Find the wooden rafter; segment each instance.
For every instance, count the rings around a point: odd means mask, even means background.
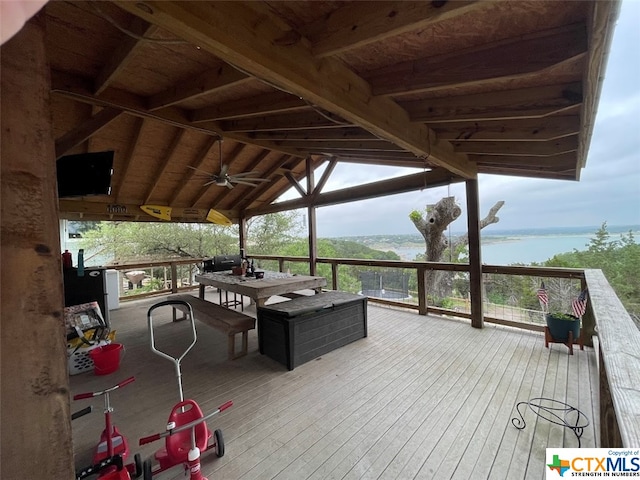
[[[539,119],[513,119],[507,122],[503,121],[463,122],[454,122],[432,125],[439,138],[459,141],[470,140],[505,141],[546,141],[580,133],[580,118],[576,115],[547,116]]]
[[[138,146],[142,131],[145,119],[139,117],[134,120],[134,125],[131,131],[132,133],[124,153],[122,162],[123,166],[118,176],[119,181],[113,189],[112,196],[116,201],[120,201],[122,188],[124,182],[128,177],[129,172],[135,153],[136,147]]]
[[[451,171],[469,178],[475,178],[475,167],[462,155],[456,154],[446,142],[432,142],[427,126],[411,123],[405,111],[390,99],[374,96],[367,82],[337,60],[326,58],[321,61],[313,57],[308,44],[304,41],[293,44],[279,44],[277,40],[287,33],[282,27],[281,23],[251,9],[249,5],[236,2],[203,3],[163,2],[146,1],[141,9],[139,4],[117,1],[120,7],[166,29],[195,44],[244,71],[302,98],[410,151],[418,156],[429,155],[433,162]]]
[[[463,120],[472,121],[500,120],[526,118],[539,118],[554,113],[558,113],[581,104],[582,100],[582,90],[580,82],[569,84],[496,91],[470,95],[450,96],[407,102],[399,102],[407,111],[413,121],[434,122],[442,123],[447,121],[458,122]]]
[[[482,85],[492,83],[499,79],[514,79],[537,73],[585,54],[588,47],[587,31],[583,22],[566,27],[557,28],[536,34],[469,49],[462,53],[425,58],[391,65],[369,72],[366,76],[375,95],[389,95],[433,91],[445,88],[450,89],[456,86]],[[526,62],[519,61],[526,57]]]
[[[237,204],[237,208],[242,211],[249,205],[258,198],[272,186],[271,183],[266,182],[254,188]],[[270,167],[263,172],[263,176],[266,178],[272,178],[273,176],[292,156],[283,155],[274,162],[272,162]]]
[[[178,197],[196,173],[196,169],[199,169],[206,159],[209,152],[214,145],[219,139],[212,137],[208,137],[197,155],[189,166],[194,168],[187,168],[184,173],[173,192],[168,199],[168,205],[173,205]]]
[[[317,207],[333,205],[379,197],[383,194],[390,195],[412,191],[422,188],[446,185],[464,180],[441,168],[433,170],[381,181],[320,194],[316,197],[310,196],[269,205],[264,207],[246,210],[247,217],[307,207],[312,205]]]
[[[313,54],[319,57],[327,57],[411,31],[423,29],[434,23],[468,13],[476,8],[482,8],[481,2],[463,0],[452,2],[376,2],[376,8],[372,9],[370,5],[360,2],[354,2],[336,10],[327,18],[306,26],[301,32],[311,41]]]
[[[303,110],[310,108],[307,104],[299,98],[283,92],[275,92],[270,94],[263,94],[242,99],[230,101],[216,106],[203,108],[193,111],[190,119],[195,123],[205,121],[224,120],[233,119],[239,117],[246,117]]]
[[[251,138],[258,140],[272,140],[282,142],[305,140],[316,141],[325,141],[330,142],[338,140],[342,141],[347,140],[355,141],[380,139],[378,137],[358,127],[347,127],[343,128],[327,128],[307,129],[300,131],[289,131],[283,132],[275,131],[255,132],[250,134]]]
[[[154,177],[149,188],[146,193],[144,203],[145,204],[149,203],[155,189],[162,178],[183,137],[186,130],[182,129],[178,129],[175,134],[170,145],[169,145],[164,153],[164,157],[161,161],[158,167],[154,169],[155,171]]]
[[[212,69],[206,71],[191,79],[186,79],[168,89],[153,96],[147,99],[148,110],[152,111],[172,105],[226,88],[253,81],[251,77],[226,64],[222,64]]]
[[[456,143],[455,148],[460,151],[469,154],[505,155],[510,157],[515,155],[534,156],[549,156],[569,152],[576,152],[579,144],[577,134],[547,141],[532,141],[528,142],[524,141],[499,142],[477,141],[468,141]]]
[[[231,132],[223,132],[218,122],[208,122],[194,123],[189,120],[188,112],[177,107],[167,107],[153,112],[148,110],[145,98],[117,89],[109,88],[99,96],[94,95],[86,81],[78,77],[52,70],[52,92],[59,95],[88,104],[104,107],[118,108],[129,114],[155,120],[170,125],[193,130],[208,135],[219,137],[224,136],[240,143],[251,144],[264,148],[279,151],[293,155],[300,155],[297,151],[281,147],[272,142],[251,139],[248,135]]]
[[[121,115],[124,111],[114,108],[104,108],[98,112],[89,119],[83,122],[75,128],[62,136],[55,141],[55,148],[56,158],[59,158],[75,147],[88,139]]]
[[[102,67],[94,82],[94,93],[97,95],[101,94],[113,81],[119,75],[120,75],[139,49],[143,42],[131,36],[126,36]],[[139,18],[133,18],[127,28],[132,34],[142,37],[151,35],[158,30],[156,26],[150,24]]]

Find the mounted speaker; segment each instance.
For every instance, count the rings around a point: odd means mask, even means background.
[[[114,151],[107,151],[63,156],[57,160],[58,198],[98,195],[109,195],[111,191],[111,180],[113,168]]]

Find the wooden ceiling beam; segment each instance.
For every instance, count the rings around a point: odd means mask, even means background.
[[[138,146],[141,135],[142,129],[144,125],[145,119],[141,117],[136,117],[134,120],[134,125],[131,131],[131,137],[128,142],[122,157],[122,161],[123,165],[119,174],[115,173],[117,175],[118,181],[112,191],[111,196],[117,201],[119,201],[123,184],[128,177],[128,173],[132,164],[136,147]]]
[[[297,179],[293,176],[291,172],[286,172],[284,176],[288,179],[290,184],[297,190],[300,196],[305,196],[308,194],[305,190],[300,184]]]
[[[565,27],[561,27],[530,35],[521,36],[503,41],[466,50],[462,53],[442,55],[394,64],[367,73],[365,77],[370,83],[374,95],[387,95],[404,94],[437,90],[445,87],[449,89],[459,86],[479,85],[494,82],[498,79],[515,79],[538,73],[552,67],[584,55],[588,48],[587,28],[582,22]]]
[[[313,206],[320,207],[352,202],[413,191],[461,182],[463,178],[456,176],[444,169],[438,168],[433,170],[362,185],[319,194],[317,197],[308,196],[262,207],[249,209],[245,211],[247,218],[257,215],[285,211]]]
[[[582,87],[580,82],[567,84],[509,90],[500,90],[470,95],[450,96],[414,101],[398,102],[409,113],[411,120],[430,123],[453,121],[458,122],[462,120],[473,121],[500,120],[516,118],[538,118],[563,111],[581,104],[582,100]]]
[[[391,99],[374,96],[368,83],[340,61],[330,58],[316,59],[307,41],[281,42],[288,32],[279,21],[252,9],[250,4],[235,2],[214,2],[147,1],[134,3],[119,0],[114,2],[123,9],[161,27],[215,55],[225,61],[265,82],[298,96],[313,104],[398,145],[418,156],[430,155],[434,163],[467,178],[476,178],[475,166],[462,155],[455,153],[448,142],[436,142],[425,125],[411,123],[406,112]]]
[[[214,137],[208,137],[199,152],[189,166],[193,168],[187,168],[178,184],[170,196],[167,202],[168,205],[173,205],[178,197],[196,173],[196,169],[200,168],[202,164],[206,159],[209,152],[214,145],[219,140]]]
[[[470,155],[470,158],[479,165],[499,167],[507,170],[513,167],[534,169],[539,168],[544,170],[557,169],[564,171],[575,169],[576,152],[565,152],[554,156],[538,157],[540,156],[529,156],[477,155]]]
[[[304,140],[327,141],[332,141],[337,140],[344,141],[348,140],[352,141],[371,140],[375,140],[380,138],[358,127],[345,127],[343,128],[324,128],[308,129],[297,131],[268,131],[254,132],[249,134],[250,137],[259,140],[271,140],[279,142],[284,142]]]
[[[186,131],[185,129],[178,129],[175,134],[170,145],[164,151],[164,157],[157,168],[154,166],[154,177],[148,190],[147,191],[143,204],[148,204],[154,191],[165,173],[166,170]]]
[[[312,195],[317,198],[318,195],[321,194],[324,187],[338,164],[337,158],[333,157],[330,160],[319,181],[313,190]]]
[[[484,141],[549,141],[567,136],[580,134],[580,115],[560,115],[534,119],[523,119],[503,121],[463,122],[455,122],[431,125],[439,138],[451,141],[479,140]]]
[[[284,131],[325,128],[339,128],[352,127],[353,125],[329,114],[324,115],[314,111],[309,112],[293,113],[224,121],[220,122],[225,132],[248,132],[271,131],[286,130]]]
[[[442,2],[426,1],[376,2],[375,7],[363,2],[353,2],[332,12],[315,23],[303,27],[301,33],[308,38],[312,45],[313,54],[318,57],[328,57],[408,32],[426,28],[430,25],[468,13],[490,2],[460,1]]]
[[[200,74],[193,78],[185,79],[166,90],[152,96],[147,99],[147,104],[149,111],[153,111],[195,98],[228,88],[251,82],[255,80],[227,64],[222,64]]]
[[[101,94],[125,69],[128,63],[133,59],[135,54],[144,43],[143,41],[133,37],[132,35],[124,35],[118,46],[105,63],[96,77],[94,81],[94,93],[97,95]],[[140,37],[151,35],[159,28],[139,18],[134,17],[127,28],[129,32]]]
[[[275,92],[270,94],[262,94],[250,97],[233,100],[216,106],[203,108],[192,111],[191,116],[191,121],[195,123],[206,121],[227,120],[242,117],[242,118],[288,112],[293,112],[310,108],[302,99],[283,92]]]
[[[347,140],[334,140],[332,141],[288,141],[287,146],[291,148],[299,148],[311,151],[317,151],[329,149],[334,150],[341,150],[346,151],[350,150],[371,151],[375,152],[380,151],[404,152],[403,149],[392,143],[381,140],[351,141]]]
[[[274,182],[264,182],[263,184],[258,186],[253,189],[238,203],[236,208],[240,211],[243,211],[247,206],[252,204],[255,201],[270,188],[271,188]],[[264,178],[272,178],[284,164],[292,158],[290,155],[283,155],[278,159],[272,163],[270,167],[262,173]],[[304,159],[300,159],[300,161],[304,161]]]
[[[93,94],[87,80],[58,71],[52,71],[52,92],[73,100],[96,106],[118,108],[129,114],[154,120],[170,125],[193,130],[211,136],[228,138],[241,143],[248,144],[296,156],[301,155],[297,150],[289,149],[285,146],[279,146],[272,142],[252,139],[247,135],[224,131],[217,122],[204,122],[196,124],[190,121],[186,111],[177,107],[168,107],[151,112],[147,108],[145,98],[120,90],[109,88],[99,96]]]
[[[373,159],[370,157],[364,157],[351,154],[344,154],[339,157],[340,163],[347,163],[367,165],[373,165],[395,167],[407,167],[425,169],[425,160],[416,158],[415,159],[397,158],[387,157],[389,158],[377,158]]]
[[[505,155],[510,157],[520,155],[542,157],[557,155],[563,153],[577,151],[579,144],[578,134],[544,142],[538,141],[490,142],[486,141],[469,141],[454,143],[455,149],[468,154],[495,155]]]
[[[120,109],[107,107],[98,112],[89,119],[82,121],[80,125],[65,134],[55,141],[55,148],[56,160],[75,147],[88,139],[121,115],[124,112]]]

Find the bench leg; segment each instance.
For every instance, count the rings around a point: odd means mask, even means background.
[[[177,311],[178,309],[174,307],[172,310],[173,310],[173,322],[180,321],[187,319],[189,318],[188,313],[181,310],[182,314],[182,317],[178,318],[177,317]]]
[[[242,349],[239,353],[235,354],[235,334],[229,334],[228,339],[228,359],[233,360],[241,357],[247,355],[248,351],[248,332],[246,331],[241,332],[242,336]]]

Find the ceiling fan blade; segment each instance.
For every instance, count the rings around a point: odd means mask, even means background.
[[[253,182],[270,182],[270,179],[260,178],[239,178],[239,180],[241,180]],[[232,178],[235,177],[234,175]]]
[[[238,179],[234,179],[233,182],[234,183],[245,185],[253,187],[257,187],[258,185],[254,183],[250,183],[249,181]]]
[[[254,175],[258,177],[260,177],[260,172],[255,171],[252,171],[248,172],[243,172],[235,174],[232,174],[232,176],[238,177],[242,177]]]
[[[228,179],[226,182],[226,187],[230,189],[233,189],[234,188],[232,184]]]
[[[203,184],[203,188],[204,187],[217,183],[218,182],[214,179],[212,180],[211,180]]]
[[[190,165],[188,165],[187,168],[190,168],[198,172],[200,172],[207,175],[207,176],[211,176],[211,173],[198,168],[194,167]]]

